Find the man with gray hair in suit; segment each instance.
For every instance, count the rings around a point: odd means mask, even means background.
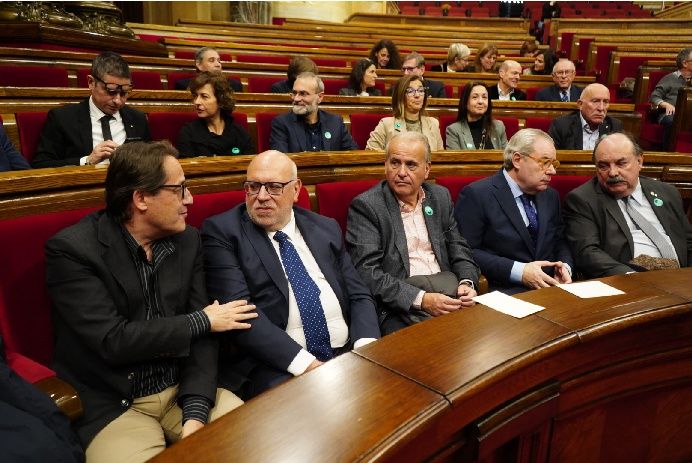
[[[474,304],[479,275],[479,269],[473,259],[471,250],[459,233],[454,217],[450,194],[446,188],[425,181],[428,177],[431,164],[430,149],[426,138],[418,132],[404,132],[394,136],[386,146],[385,173],[386,179],[354,199],[349,209],[346,242],[356,268],[376,299],[380,324],[383,334],[390,333],[427,318],[451,313]]]

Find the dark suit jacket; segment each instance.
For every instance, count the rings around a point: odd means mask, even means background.
[[[272,122],[272,128],[270,136],[270,148],[286,153],[293,153],[311,151],[306,130],[305,117],[296,115],[292,111],[275,117]],[[342,117],[319,109],[318,119],[321,125],[323,151],[337,151],[358,150],[359,148],[344,125]]]
[[[487,87],[488,93],[488,98],[492,100],[499,100],[499,91],[496,83],[493,85]],[[511,97],[515,101],[525,101],[527,98],[526,93],[517,88],[514,91]]]
[[[433,80],[425,78],[424,79],[425,86],[428,88],[428,97],[437,98],[447,98],[446,90],[443,82]]]
[[[346,241],[356,268],[375,296],[379,309],[408,311],[420,289],[403,281],[410,276],[410,266],[406,239],[398,201],[385,180],[353,199],[349,208]],[[479,271],[466,242],[459,233],[452,212],[452,203],[447,188],[424,182],[425,197],[423,208],[430,207],[432,214],[423,214],[434,254],[441,270],[453,272],[459,280],[471,279],[477,287]]]
[[[536,93],[535,101],[546,101],[561,102],[560,91],[559,87],[556,85],[551,86],[543,88]],[[579,98],[581,94],[583,89],[575,85],[570,85],[569,100],[571,102],[576,102]]]
[[[292,85],[294,85],[287,80],[283,80],[283,81],[273,83],[271,86],[271,93],[280,93],[285,94],[289,93],[293,90]]]
[[[189,85],[192,79],[193,78],[183,78],[185,79],[180,79],[176,81],[175,86],[175,90],[188,90]],[[229,77],[228,80],[230,85],[234,92],[243,92],[243,88],[242,83],[238,80],[234,78]]]
[[[14,170],[21,170],[30,169],[31,167],[27,161],[16,149],[6,134],[2,125],[0,123],[0,172]]]
[[[31,165],[36,168],[47,167],[55,167],[69,165],[79,165],[80,159],[90,153],[93,148],[92,129],[89,110],[89,100],[85,99],[80,103],[68,105],[50,110],[44,127],[41,134],[36,154]],[[135,109],[124,106],[120,111],[128,139],[140,139],[146,141],[152,140],[145,114]]]
[[[559,260],[573,267],[571,255],[564,238],[564,229],[560,209],[560,200],[557,191],[551,188],[536,195],[535,200],[539,224],[538,240],[535,247],[522,218],[510,188],[501,170],[497,174],[470,184],[461,191],[455,205],[454,214],[462,236],[466,238],[483,275],[488,279],[491,289],[512,293],[528,289],[522,285],[510,281],[510,272],[515,261],[526,263],[541,260],[555,261]]]
[[[577,268],[587,279],[627,273],[635,270],[626,264],[634,257],[634,245],[626,220],[616,200],[602,189],[596,177],[590,181],[570,192],[566,197],[564,212],[566,227],[566,237],[571,247]],[[692,228],[683,209],[680,195],[676,188],[669,184],[644,177],[639,177],[644,195],[649,201],[662,226],[670,238],[675,249],[681,267],[692,266]],[[652,203],[654,198],[660,198],[663,203],[660,207]]]
[[[191,395],[202,396],[215,403],[218,342],[209,335],[192,340],[188,321],[184,314],[203,309],[209,303],[205,289],[201,240],[196,229],[189,227],[183,232],[170,237],[175,249],[158,271],[161,305],[166,317],[147,321],[143,292],[130,251],[123,238],[120,226],[102,211],[88,216],[75,225],[61,231],[46,243],[46,273],[48,290],[54,304],[55,344],[53,367],[59,376],[76,388],[83,403],[84,414],[74,425],[85,447],[102,428],[127,410],[133,398],[131,394],[133,373],[141,362],[166,358],[178,358],[180,367],[178,399]]]
[[[556,149],[577,150],[583,149],[583,132],[579,110],[572,113],[552,120],[549,130],[549,135],[553,138]],[[621,121],[607,115],[603,122],[599,127],[599,137],[609,133],[617,132],[621,132],[623,128]]]
[[[235,330],[229,335],[241,350],[232,365],[226,364],[220,367],[232,369],[240,382],[260,363],[285,372],[302,347],[285,332],[289,313],[289,287],[282,264],[265,231],[253,223],[247,213],[245,203],[228,211],[205,220],[202,229],[208,292],[211,298],[224,302],[245,299],[256,305],[259,317],[250,321],[252,328],[245,330]],[[293,208],[298,228],[339,301],[350,334],[349,347],[359,338],[380,338],[373,298],[357,273],[344,247],[340,228],[336,221],[299,207]],[[239,383],[228,387],[239,387]]]

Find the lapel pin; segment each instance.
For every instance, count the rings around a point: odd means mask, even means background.
[[[650,194],[655,197],[657,197],[657,193],[653,191],[651,191]]]
[[[424,211],[426,215],[431,216],[433,215],[433,209],[429,206],[425,206]]]
[[[332,134],[328,131],[324,133],[324,137],[327,139],[331,139],[332,138]]]
[[[240,152],[239,148],[235,147],[234,146],[231,150],[232,154],[239,154]]]
[[[658,207],[661,207],[663,205],[663,201],[659,198],[655,198],[653,201],[654,205]]]
[[[397,121],[396,121],[394,125],[394,129],[396,130],[400,130],[402,126],[401,122]]]

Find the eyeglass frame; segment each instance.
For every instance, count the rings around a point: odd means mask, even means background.
[[[133,89],[133,85],[132,81],[129,85],[122,85],[114,83],[105,82],[104,80],[96,76],[92,76],[95,80],[102,83],[106,92],[109,96],[114,97],[120,94],[120,97],[127,98]],[[110,85],[115,85],[117,89],[112,90],[107,87]],[[129,89],[125,91],[124,87],[129,87]]]
[[[422,94],[424,97],[429,90],[429,88],[425,87],[407,87],[404,91],[404,93],[408,96],[412,96],[415,94]]]
[[[542,170],[547,171],[551,165],[556,171],[561,164],[559,160],[555,159],[550,160],[549,158],[537,158],[527,154],[518,153],[522,156],[527,157],[533,160],[538,163]]]
[[[187,179],[180,184],[166,184],[160,185],[157,187],[157,191],[158,190],[162,188],[170,188],[181,189],[181,199],[182,201],[185,197],[185,192],[189,190],[187,184]]]
[[[305,91],[298,91],[292,90],[287,94],[292,98],[296,98],[294,97],[299,96],[302,98],[306,98],[315,95],[319,95],[325,93],[323,92],[316,93],[312,93]]]
[[[299,179],[291,179],[290,181],[284,182],[273,181],[267,182],[247,181],[243,182],[243,188],[248,196],[256,196],[260,194],[262,187],[264,187],[266,192],[271,196],[279,196],[283,194],[285,187],[289,184],[298,180]],[[259,185],[259,187],[255,193],[251,192],[249,188],[253,185]],[[275,188],[279,188],[280,184],[280,191],[272,193],[270,190],[270,187]]]
[[[568,76],[575,73],[575,70],[573,70],[569,69],[571,70],[566,70],[556,71],[552,72],[552,75],[559,76]]]

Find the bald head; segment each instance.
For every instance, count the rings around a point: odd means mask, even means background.
[[[269,150],[261,153],[254,157],[248,166],[247,173],[247,179],[250,180],[252,175],[257,171],[270,171],[277,175],[282,174],[285,172],[293,178],[297,178],[297,165],[291,160],[289,156],[282,152],[275,150]]]
[[[517,88],[521,76],[522,70],[521,65],[517,62],[513,60],[506,60],[501,65],[498,72],[500,80],[499,79],[499,84],[504,93],[506,92]]]
[[[601,84],[595,83],[585,87],[577,103],[577,105],[585,121],[594,129],[603,123],[607,114],[610,98],[610,93],[607,87]]]

